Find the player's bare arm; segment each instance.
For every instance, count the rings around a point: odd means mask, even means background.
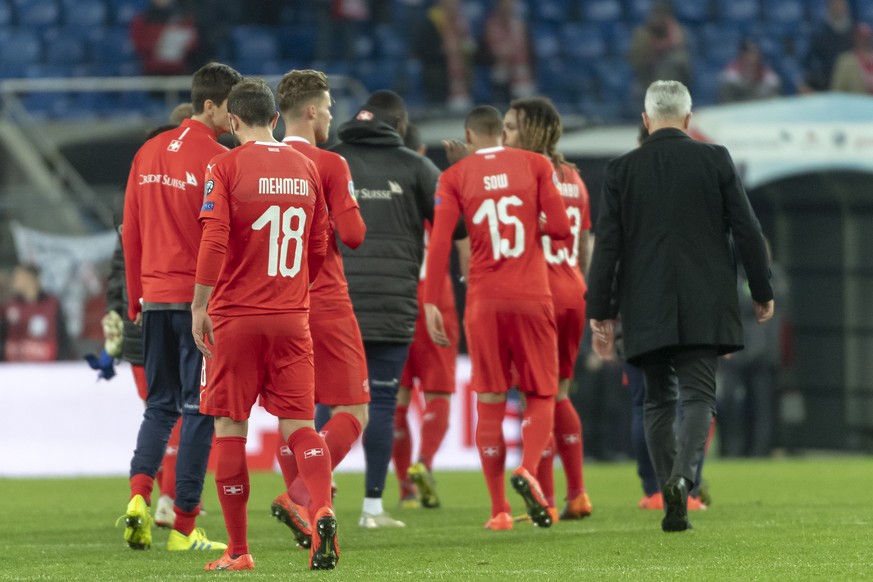
[[[192,312],[192,332],[196,346],[203,355],[207,358],[211,358],[212,354],[207,345],[214,345],[213,327],[211,319],[207,312],[208,301],[212,294],[214,287],[195,283],[194,297],[191,308]]]
[[[458,140],[443,140],[442,144],[445,150],[449,164],[453,164],[467,156],[471,152],[465,142]]]

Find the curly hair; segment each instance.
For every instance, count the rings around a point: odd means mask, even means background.
[[[508,106],[519,114],[518,124],[522,148],[526,150],[545,154],[552,162],[562,179],[563,171],[562,165],[565,164],[575,169],[573,164],[565,160],[564,156],[557,150],[557,144],[562,134],[563,128],[560,116],[552,101],[546,97],[534,97],[514,100]]]
[[[307,69],[305,70],[293,70],[285,74],[279,83],[277,89],[277,101],[282,114],[292,113],[300,114],[305,106],[314,100],[322,97],[330,88],[327,75],[320,71]]]

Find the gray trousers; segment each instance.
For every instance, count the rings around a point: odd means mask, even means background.
[[[715,349],[695,347],[687,349],[675,349],[648,354],[639,359],[639,364],[646,376],[646,393],[644,405],[644,419],[646,440],[653,465],[661,486],[672,476],[682,476],[694,487],[698,466],[702,458],[712,419],[715,413],[717,353]]]

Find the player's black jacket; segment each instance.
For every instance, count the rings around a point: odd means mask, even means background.
[[[431,161],[404,147],[402,137],[389,125],[374,118],[369,120],[353,120],[342,125],[338,131],[341,143],[331,149],[347,160],[354,183],[355,194],[367,231],[365,241],[355,251],[339,244],[352,302],[364,341],[409,343],[412,339],[418,311],[417,288],[424,252],[424,219],[433,220],[434,196],[440,171]]]

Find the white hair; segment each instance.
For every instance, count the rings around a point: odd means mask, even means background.
[[[661,80],[653,82],[648,88],[645,97],[645,112],[652,121],[677,120],[682,120],[691,112],[692,100],[687,87],[679,81],[666,81]]]

